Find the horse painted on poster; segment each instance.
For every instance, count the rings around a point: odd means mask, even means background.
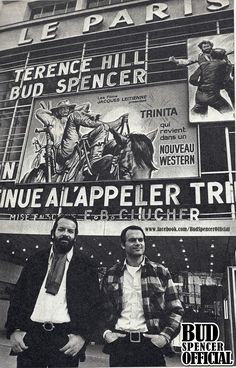
[[[73,143],[69,159],[64,161],[60,171],[56,162],[60,162],[60,155],[64,145],[60,145],[60,150],[53,148],[50,157],[52,176],[52,182],[76,182],[106,180],[124,180],[147,179],[151,178],[152,172],[157,170],[154,163],[154,147],[153,142],[157,135],[158,129],[146,134],[138,133],[130,133],[128,122],[128,115],[126,113],[113,122],[107,123],[103,123],[84,136],[79,135],[76,141],[76,127],[73,126],[73,120],[69,118],[69,121],[64,132],[64,138],[70,138],[71,132],[73,132],[73,139],[65,140]],[[44,163],[30,172],[23,178],[22,182],[47,182],[46,177],[46,172],[47,168]],[[123,134],[125,125],[127,130],[128,134]]]
[[[114,139],[110,141],[105,145],[103,155],[112,154],[112,162],[109,172],[100,173],[100,179],[104,180],[107,179],[124,180],[147,179],[151,178],[153,171],[157,171],[154,162],[154,147],[153,142],[158,133],[158,129],[146,134],[136,133],[130,133],[126,135],[122,135],[116,131],[111,129]]]

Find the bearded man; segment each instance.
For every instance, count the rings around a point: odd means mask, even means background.
[[[11,340],[12,354],[17,354],[17,368],[52,367],[78,367],[79,361],[85,360],[85,349],[96,326],[100,312],[100,297],[97,273],[96,269],[84,255],[80,253],[75,243],[78,232],[78,225],[76,219],[70,215],[60,215],[56,220],[51,231],[52,247],[47,250],[40,251],[29,259],[20,276],[11,299],[6,325],[7,331],[7,337]]]

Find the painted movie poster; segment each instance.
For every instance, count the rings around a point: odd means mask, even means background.
[[[69,323],[66,340],[76,333],[83,338],[83,331],[72,331],[68,289],[76,296],[78,284],[80,297],[71,304],[88,327],[92,317],[90,311],[95,299],[90,287],[85,286],[90,275],[81,282],[69,282],[70,275],[81,274],[91,266],[97,271],[101,289],[108,270],[114,265],[123,272],[108,285],[115,312],[107,316],[111,320],[119,307],[121,312],[110,332],[116,334],[120,322],[126,342],[116,352],[117,366],[218,367],[235,366],[236,316],[236,211],[234,90],[233,0],[172,0],[157,2],[106,0],[10,1],[0,1],[0,279],[0,368],[15,368],[23,351],[12,352],[12,340],[6,339],[4,328],[9,302],[22,268],[26,265],[24,290],[30,291],[12,314],[21,321],[14,332],[22,334],[21,342],[32,351],[38,368],[57,366],[55,361],[38,366],[52,346],[46,342],[61,337],[61,325]],[[63,291],[58,303],[53,293],[39,304],[36,299],[31,313],[40,312],[40,318],[36,317],[35,335],[40,336],[39,354],[34,354],[31,324],[26,327],[20,317],[35,290],[45,294],[57,243],[72,244],[73,250],[57,262]],[[79,351],[81,368],[109,367],[111,362],[104,350],[105,334],[94,322],[86,342],[86,357]],[[60,214],[73,215],[73,228],[53,225]],[[128,256],[127,247],[142,255],[133,264]],[[83,307],[82,291],[93,296]],[[124,336],[119,336],[111,342],[115,350]],[[118,360],[123,354],[131,357],[132,364]],[[141,350],[147,358],[132,363]],[[147,262],[158,268],[158,275],[146,267]],[[163,358],[156,364],[148,364],[153,356]],[[135,226],[128,235],[121,232],[129,226]],[[35,265],[33,276],[28,273],[33,260]],[[84,264],[75,262],[76,251]],[[97,318],[104,324],[103,309]],[[158,346],[158,337],[164,339],[164,345]],[[46,256],[42,266],[39,254]],[[40,269],[40,282],[35,268]],[[177,319],[180,308],[182,320]],[[25,361],[27,367],[32,368],[30,362]]]
[[[100,92],[87,94],[71,95],[66,99],[62,97],[50,98],[39,98],[35,100],[32,116],[27,136],[27,140],[20,178],[21,183],[70,182],[75,182],[105,180],[125,180],[142,179],[194,177],[198,177],[198,160],[197,129],[188,123],[187,110],[184,102],[186,98],[186,89],[184,83],[177,83],[179,94],[176,99],[175,89],[167,86],[143,87],[130,90],[121,90],[113,92]]]
[[[179,64],[188,66],[189,107],[189,119],[191,123],[234,121],[234,101],[235,97],[234,84],[234,37],[233,33],[201,37],[188,39],[188,59],[183,60],[179,60]]]

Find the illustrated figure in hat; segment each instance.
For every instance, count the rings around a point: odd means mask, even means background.
[[[226,51],[220,48],[216,48],[211,51],[211,61],[206,62],[201,64],[195,72],[191,75],[189,80],[190,84],[198,87],[196,92],[195,101],[195,105],[192,110],[195,113],[206,115],[208,111],[209,106],[213,108],[221,113],[225,113],[230,112],[233,110],[231,105],[227,101],[221,94],[221,89],[223,89],[229,77],[226,63],[224,59]]]
[[[198,45],[198,46],[201,51],[196,57],[191,57],[187,59],[177,59],[173,56],[169,57],[169,62],[173,63],[177,66],[189,66],[193,64],[197,64],[201,65],[203,63],[207,62],[212,61],[212,54],[211,54],[214,47],[214,44],[209,40],[202,40]],[[229,97],[233,107],[234,107],[235,103],[234,88],[234,82],[230,75],[233,74],[233,66],[228,58],[226,51],[227,50],[221,49],[224,50],[222,61],[223,60],[226,62],[227,66],[228,77],[223,88],[224,89],[225,89]],[[227,54],[231,54],[233,52],[231,52]]]
[[[83,173],[81,170],[81,151],[83,147],[86,152],[86,158],[89,163],[89,169],[90,173],[95,175],[102,170],[104,171],[108,166],[112,164],[112,159],[110,155],[103,156],[103,149],[108,136],[110,127],[117,130],[123,121],[124,115],[113,122],[105,123],[99,120],[100,115],[91,112],[91,105],[89,102],[79,105],[72,103],[67,99],[58,102],[56,106],[52,107],[50,102],[40,102],[40,107],[36,111],[35,116],[43,125],[43,129],[36,129],[36,133],[44,133],[42,140],[35,139],[33,143],[37,154],[33,161],[32,170],[23,177],[22,182],[46,182],[83,181]],[[86,135],[86,147],[80,131],[80,127],[91,128],[91,132]]]

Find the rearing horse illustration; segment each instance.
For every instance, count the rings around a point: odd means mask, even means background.
[[[100,122],[99,115],[92,115],[87,105],[81,108],[77,107],[70,113],[67,119],[62,137],[58,142],[54,142],[51,120],[54,119],[50,110],[40,109],[36,110],[42,115],[36,117],[43,123],[44,128],[40,130],[36,128],[36,132],[43,132],[46,136],[46,145],[37,144],[37,150],[38,154],[33,162],[33,169],[22,178],[22,182],[75,182],[105,180],[121,180],[144,179],[151,178],[152,171],[157,170],[153,162],[154,151],[153,142],[157,134],[157,130],[147,134],[135,133],[130,133],[128,118],[128,114],[124,114],[115,120],[108,122]],[[81,126],[93,128],[88,134],[82,135],[79,130]],[[45,162],[39,160],[43,155]]]
[[[113,134],[114,140],[109,141],[104,148],[103,155],[112,154],[113,158],[113,163],[116,167],[111,170],[110,174],[113,173],[113,178],[122,180],[145,179],[151,178],[152,172],[157,170],[153,161],[154,151],[153,142],[158,133],[158,129],[157,129],[146,134],[136,133],[130,133],[126,135],[123,135],[112,129],[110,129],[111,133]],[[100,178],[105,179],[105,173],[100,175]],[[110,175],[106,172],[106,179]]]

